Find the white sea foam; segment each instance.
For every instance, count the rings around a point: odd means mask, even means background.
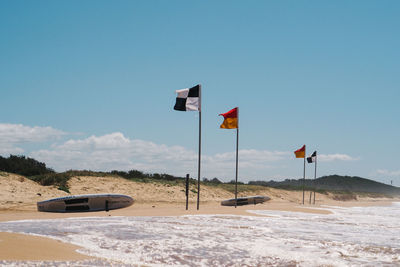
[[[18,232],[45,236],[81,246],[80,252],[86,254],[103,258],[76,262],[54,262],[50,265],[61,266],[75,265],[90,266],[129,266],[134,265],[167,266],[261,266],[265,265],[280,266],[347,266],[351,265],[374,266],[400,266],[400,202],[389,207],[364,207],[350,208],[328,207],[333,213],[328,215],[277,211],[251,211],[260,215],[265,215],[269,217],[251,216],[205,215],[170,217],[124,217],[78,218],[47,220],[30,220],[0,223],[0,231]],[[15,262],[0,261],[0,264],[18,266],[22,265],[33,266],[45,265],[45,262]]]

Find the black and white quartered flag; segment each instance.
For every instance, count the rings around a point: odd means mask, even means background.
[[[195,87],[176,90],[175,92],[178,94],[176,98],[176,103],[174,107],[174,110],[183,111],[200,111],[201,109],[200,89],[200,85],[193,86]]]
[[[314,151],[310,157],[307,157],[307,161],[308,163],[312,163],[316,161],[317,153],[317,151]]]

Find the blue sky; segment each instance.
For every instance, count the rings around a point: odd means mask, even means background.
[[[400,52],[399,20],[400,2],[396,1],[0,1],[0,91],[0,155],[22,154],[36,158],[59,171],[67,169],[120,170],[138,169],[148,172],[164,172],[179,175],[190,173],[196,178],[198,119],[197,112],[177,112],[172,109],[175,101],[175,90],[202,84],[203,155],[202,176],[228,181],[234,178],[235,131],[218,129],[223,119],[217,115],[237,106],[240,108],[239,181],[302,178],[302,160],[294,158],[293,151],[306,144],[308,155],[315,150],[321,155],[318,166],[318,176],[331,174],[356,175],[400,186],[399,147]],[[307,167],[307,178],[313,177],[313,167],[310,163]]]

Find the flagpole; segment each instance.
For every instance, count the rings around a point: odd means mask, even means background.
[[[305,188],[304,189],[305,185],[305,169],[306,153],[306,147],[304,150],[304,161],[303,176],[303,198],[302,203],[304,206],[305,191],[304,192]]]
[[[199,123],[199,138],[198,157],[198,181],[197,200],[197,210],[199,210],[200,194],[200,182],[201,164],[201,84],[199,84]]]
[[[235,188],[235,209],[237,206],[237,192],[238,174],[238,154],[239,136],[239,108],[237,108],[237,133],[236,150],[236,171]]]

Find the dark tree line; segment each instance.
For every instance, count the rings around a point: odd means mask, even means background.
[[[207,183],[220,184],[222,183],[218,178],[214,177],[213,179],[203,178],[203,182]]]
[[[120,171],[114,170],[110,172],[111,174],[120,176],[127,179],[140,178],[148,178],[152,179],[161,180],[173,181],[179,179],[183,179],[183,177],[179,177],[167,174],[151,173],[145,173],[141,171],[136,170],[124,171]]]
[[[169,181],[183,181],[184,177],[179,177],[167,174],[153,173],[146,173],[136,170],[125,171],[95,172],[86,170],[80,171],[71,170],[63,173],[56,173],[52,168],[47,168],[45,163],[40,162],[32,158],[16,155],[11,155],[7,158],[0,156],[0,171],[8,172],[26,176],[35,181],[43,185],[56,185],[67,189],[67,182],[71,177],[83,175],[90,176],[103,176],[111,174],[119,176],[128,179],[139,179],[145,181],[149,179]],[[400,188],[384,184],[371,180],[359,177],[352,177],[346,176],[333,175],[321,177],[315,180],[305,179],[305,187],[309,189],[316,188],[319,190],[328,190],[354,192],[365,192],[389,194],[400,194]],[[248,185],[258,185],[285,189],[298,190],[302,189],[303,179],[287,179],[283,181],[250,181]],[[218,184],[222,183],[218,178],[208,179],[203,177],[203,182],[213,184]],[[196,183],[195,179],[190,178],[190,183]],[[235,184],[234,180],[227,183]]]
[[[25,176],[30,176],[41,175],[55,172],[51,168],[47,168],[45,163],[40,162],[32,158],[21,156],[15,155],[11,155],[7,158],[0,156],[0,171],[8,172],[13,173],[19,174]]]
[[[331,175],[321,177],[315,180],[309,179],[305,179],[305,187],[309,189],[314,187],[320,190],[336,191],[359,192],[377,193],[388,194],[400,194],[400,188],[378,182],[372,180],[359,177],[355,176],[349,176]],[[287,179],[283,181],[250,181],[249,184],[254,185],[258,185],[277,188],[286,189],[301,190],[303,183],[303,179]]]

